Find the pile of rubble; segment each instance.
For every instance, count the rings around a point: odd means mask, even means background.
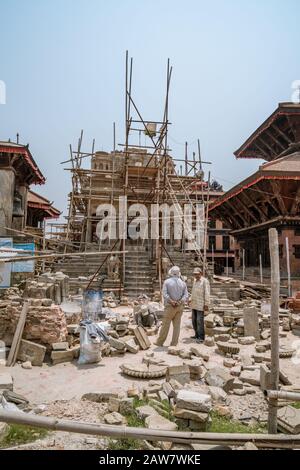
[[[79,298],[70,299],[68,292],[68,277],[60,273],[52,274],[47,272],[36,281],[30,280],[26,282],[24,292],[15,287],[7,289],[0,302],[0,340],[4,341],[6,347],[11,346],[25,299],[29,305],[24,329],[17,359],[22,362],[24,367],[41,366],[44,360],[50,358],[53,365],[63,362],[68,362],[79,357],[80,345],[80,322],[82,318],[82,311]],[[117,302],[113,294],[109,294],[104,297],[104,306],[103,310],[105,321],[99,323],[110,337],[109,344],[101,340],[99,357],[104,356],[122,355],[126,352],[136,353],[141,349],[147,349],[151,346],[148,336],[155,334],[158,328],[157,321],[150,323],[153,318],[157,319],[155,312],[162,313],[162,308],[160,304],[151,301],[145,295],[133,302],[134,311],[125,315],[117,313],[110,309],[115,307]],[[121,303],[129,305],[128,299],[123,298]],[[60,306],[54,303],[53,298],[60,301]],[[143,326],[148,324],[152,327]]]
[[[270,335],[270,304],[264,301],[249,298],[237,301],[229,300],[221,286],[211,297],[211,305],[210,312],[205,318],[205,324],[206,336],[214,337],[214,341],[223,343],[232,339],[237,339],[240,344],[250,344],[267,340]],[[287,331],[293,330],[297,335],[297,328],[300,324],[300,315],[291,313],[289,309],[279,308],[280,327],[282,325],[281,337],[285,337]],[[213,341],[208,339],[208,344],[214,345]]]
[[[50,272],[45,272],[33,280],[29,278],[26,282],[24,292],[24,298],[28,298],[43,299],[47,298],[52,300],[55,304],[59,305],[65,301],[69,298],[69,277],[61,272],[52,273]]]
[[[158,329],[158,318],[160,318],[163,312],[161,304],[154,302],[150,302],[146,296],[141,296],[141,298],[133,302],[133,313],[129,313],[125,315],[118,314],[108,319],[107,323],[106,332],[109,337],[109,344],[103,345],[103,355],[108,355],[117,356],[125,354],[127,352],[135,354],[141,349],[144,350],[149,348],[151,344],[148,337],[157,333]]]
[[[49,348],[53,342],[65,341],[67,333],[67,325],[65,315],[59,306],[54,304],[51,299],[45,298],[33,298],[27,299],[29,306],[23,336],[24,339],[37,341]],[[3,299],[3,306],[0,310],[0,339],[4,341],[7,345],[11,344],[18,322],[24,300],[21,296],[21,294],[16,288],[8,289]]]

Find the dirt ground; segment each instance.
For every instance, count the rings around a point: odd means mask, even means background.
[[[104,357],[101,363],[94,365],[77,365],[77,362],[59,364],[54,366],[45,364],[41,367],[34,367],[30,370],[23,369],[19,363],[10,369],[14,380],[14,390],[27,398],[33,406],[46,404],[46,411],[42,414],[59,418],[93,422],[98,422],[93,417],[101,415],[101,404],[80,402],[82,395],[89,392],[126,391],[133,382],[138,383],[141,388],[145,380],[133,379],[122,375],[119,367],[123,362],[140,363],[146,351],[140,351],[136,354],[127,353],[123,356],[115,357]],[[267,404],[262,392],[256,386],[257,392],[252,395],[238,396],[230,395],[229,399],[234,418],[247,420],[251,416],[262,422],[266,422],[267,414]],[[80,435],[73,435],[60,432],[52,433],[45,439],[39,443],[27,444],[25,448],[65,448],[72,449],[106,447],[106,440]],[[191,337],[193,333],[191,322],[191,315],[190,311],[185,311],[182,320],[179,346],[188,349],[195,341]],[[294,386],[300,388],[300,364],[293,363],[292,359],[281,359],[281,367],[291,380]],[[153,346],[156,336],[149,337],[152,344],[151,349],[157,357],[164,359],[169,363],[182,363],[182,359],[167,353],[171,338],[171,330],[165,346],[161,347]],[[223,365],[224,357],[217,352],[215,347],[200,346],[211,356],[205,365],[208,369],[217,365]],[[280,338],[280,345],[290,345],[298,339],[289,332],[287,338]],[[241,346],[241,353],[251,355],[255,350],[255,345]],[[116,310],[126,313],[129,308],[123,307]]]
[[[121,374],[119,366],[124,362],[141,363],[145,351],[140,351],[136,354],[127,353],[123,356],[113,357],[104,357],[98,365],[78,365],[77,362],[59,364],[54,366],[45,364],[41,367],[34,367],[29,370],[23,369],[19,363],[10,369],[14,380],[14,390],[28,398],[31,403],[38,404],[59,400],[79,399],[84,393],[96,391],[100,392],[110,390],[126,390],[132,383],[132,379]],[[191,323],[191,315],[190,311],[185,311],[182,320],[179,346],[187,348],[196,342],[190,338],[193,334]],[[300,387],[300,364],[293,364],[292,359],[281,359],[281,366],[295,385]],[[171,330],[164,347],[158,347],[153,344],[151,348],[159,358],[165,359],[168,363],[177,363],[180,359],[167,353],[171,338]],[[205,365],[209,368],[223,364],[224,357],[215,352],[216,347],[207,347],[202,344],[202,349],[210,355],[209,362]],[[290,345],[298,339],[289,332],[287,337],[280,340],[281,345]],[[241,353],[252,354],[255,350],[254,345],[241,346]],[[116,310],[126,313],[127,308],[122,307]],[[152,345],[155,340],[156,336],[149,336]],[[142,383],[143,379],[138,381]]]

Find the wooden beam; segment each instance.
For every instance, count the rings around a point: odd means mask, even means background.
[[[247,206],[248,205],[245,205],[240,196],[241,195],[237,196],[236,197],[236,198],[239,203],[247,214],[255,221],[253,222],[259,223],[261,222],[258,218],[254,216]]]
[[[293,137],[294,140],[291,142],[290,143],[296,142],[296,135],[295,130],[293,126],[293,122],[291,120],[289,115],[287,115],[286,118],[289,126],[292,133]]]
[[[260,186],[261,188],[261,193],[263,198],[262,198],[260,202],[265,205],[268,204],[274,210],[277,215],[281,215],[281,213],[274,203],[272,199],[274,197],[272,193],[273,189],[270,185],[270,180],[264,180]],[[269,214],[267,208],[266,209],[267,213],[266,211],[267,220],[269,220]]]
[[[269,155],[266,153],[264,149],[263,150],[261,146],[260,148],[260,146],[257,142],[256,140],[254,143],[255,146],[267,161],[271,160],[270,159]]]
[[[260,138],[259,137],[261,143],[267,148],[268,148],[268,149],[271,153],[272,154],[275,156],[276,156],[276,152],[274,150],[262,137],[261,135]]]
[[[266,130],[265,133],[280,147],[281,147],[282,150],[286,150],[286,146],[283,145],[271,132],[272,131]]]
[[[273,123],[272,126],[275,130],[288,144],[292,143],[292,140],[280,129],[277,125]]]
[[[231,202],[227,200],[225,203],[226,204],[227,204],[230,209],[229,211],[223,203],[222,208],[229,214],[229,218],[233,214],[236,216],[235,219],[234,219],[239,227],[242,228],[245,226],[248,226],[248,224],[245,218],[239,213]],[[242,220],[242,224],[237,220],[236,219],[237,217],[241,219]]]
[[[279,306],[280,284],[279,256],[278,237],[278,232],[274,227],[269,230],[269,243],[271,266],[271,375],[270,380],[271,390],[276,391],[278,390],[279,382]],[[269,399],[268,432],[271,434],[277,434],[277,411],[278,401],[275,397]]]
[[[278,209],[274,204],[270,196],[268,196],[267,198],[266,196],[265,202],[269,204],[274,210],[278,215],[281,215],[280,211]]]
[[[298,205],[300,202],[300,186],[297,190],[290,212],[291,215],[296,215],[297,211]]]
[[[266,212],[259,206],[259,202],[261,201],[257,201],[256,204],[249,196],[245,190],[242,194],[247,201],[249,205],[250,206],[254,206],[260,214],[263,220],[263,221],[268,220],[268,216]]]
[[[8,367],[13,366],[14,366],[17,359],[17,357],[25,325],[27,313],[29,308],[29,304],[28,302],[24,302],[22,309],[15,332],[10,350],[6,364]]]
[[[221,209],[221,206],[217,206],[219,207],[213,210],[217,213],[217,218],[224,221],[229,225],[234,228],[234,227],[238,226],[238,222],[234,219],[234,221],[229,217],[227,211],[225,211],[223,207]],[[242,228],[241,226],[238,227]]]
[[[280,192],[279,182],[273,180],[269,180],[272,188],[274,192],[276,198],[279,204],[280,209],[284,215],[285,214],[287,213],[287,209],[284,202]]]

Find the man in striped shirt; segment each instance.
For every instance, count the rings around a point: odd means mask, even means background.
[[[210,302],[210,290],[209,281],[205,278],[203,276],[202,270],[199,268],[195,268],[193,273],[195,277],[191,295],[190,302],[192,310],[192,322],[195,333],[194,339],[199,343],[203,342],[205,338],[204,321],[204,312],[208,310]]]

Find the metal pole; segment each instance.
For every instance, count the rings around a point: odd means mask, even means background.
[[[229,273],[228,258],[228,249],[226,252],[226,274],[228,278]]]
[[[262,285],[263,283],[263,278],[262,263],[262,256],[263,255],[259,254],[259,259],[260,275],[260,281]]]
[[[279,391],[275,391],[270,390],[266,392],[269,398],[270,399],[279,399],[297,402],[300,402],[300,394],[299,392]]]
[[[200,141],[198,138],[198,152],[199,162],[200,170],[202,170],[202,165],[201,156]]]
[[[187,163],[188,159],[188,144],[189,143],[185,142],[185,175],[189,174],[188,173],[188,161]]]
[[[46,231],[46,219],[44,219],[43,222],[43,239],[42,250],[45,251],[46,245],[46,241],[45,237]],[[42,271],[44,274],[45,270],[45,261],[43,261],[42,264]]]
[[[271,390],[276,391],[278,390],[279,380],[279,303],[280,283],[279,260],[278,235],[277,231],[274,227],[269,230],[269,245],[271,265],[271,375],[270,380]],[[277,434],[277,409],[278,399],[269,398],[268,430],[269,434]]]
[[[208,218],[209,201],[210,191],[210,171],[208,174],[208,181],[207,196],[205,212],[205,216],[204,239],[204,248],[203,267],[203,275],[205,276],[206,271],[207,247],[207,238]]]
[[[291,294],[291,282],[290,269],[290,265],[289,248],[289,242],[288,237],[285,238],[286,248],[286,259],[287,267],[288,285],[288,295],[290,298]]]
[[[243,249],[242,252],[242,279],[245,280],[245,249]]]
[[[46,417],[11,411],[0,411],[0,422],[5,422],[13,424],[20,424],[59,431],[100,436],[109,436],[113,438],[125,439],[128,438],[152,441],[162,441],[177,442],[183,444],[199,443],[204,444],[228,445],[235,446],[248,442],[253,442],[256,446],[264,448],[289,448],[291,449],[300,448],[300,434],[292,435],[280,434],[276,435],[243,433],[225,433],[193,432],[158,430],[137,427],[117,426],[90,423],[67,420],[62,420],[55,417]]]

